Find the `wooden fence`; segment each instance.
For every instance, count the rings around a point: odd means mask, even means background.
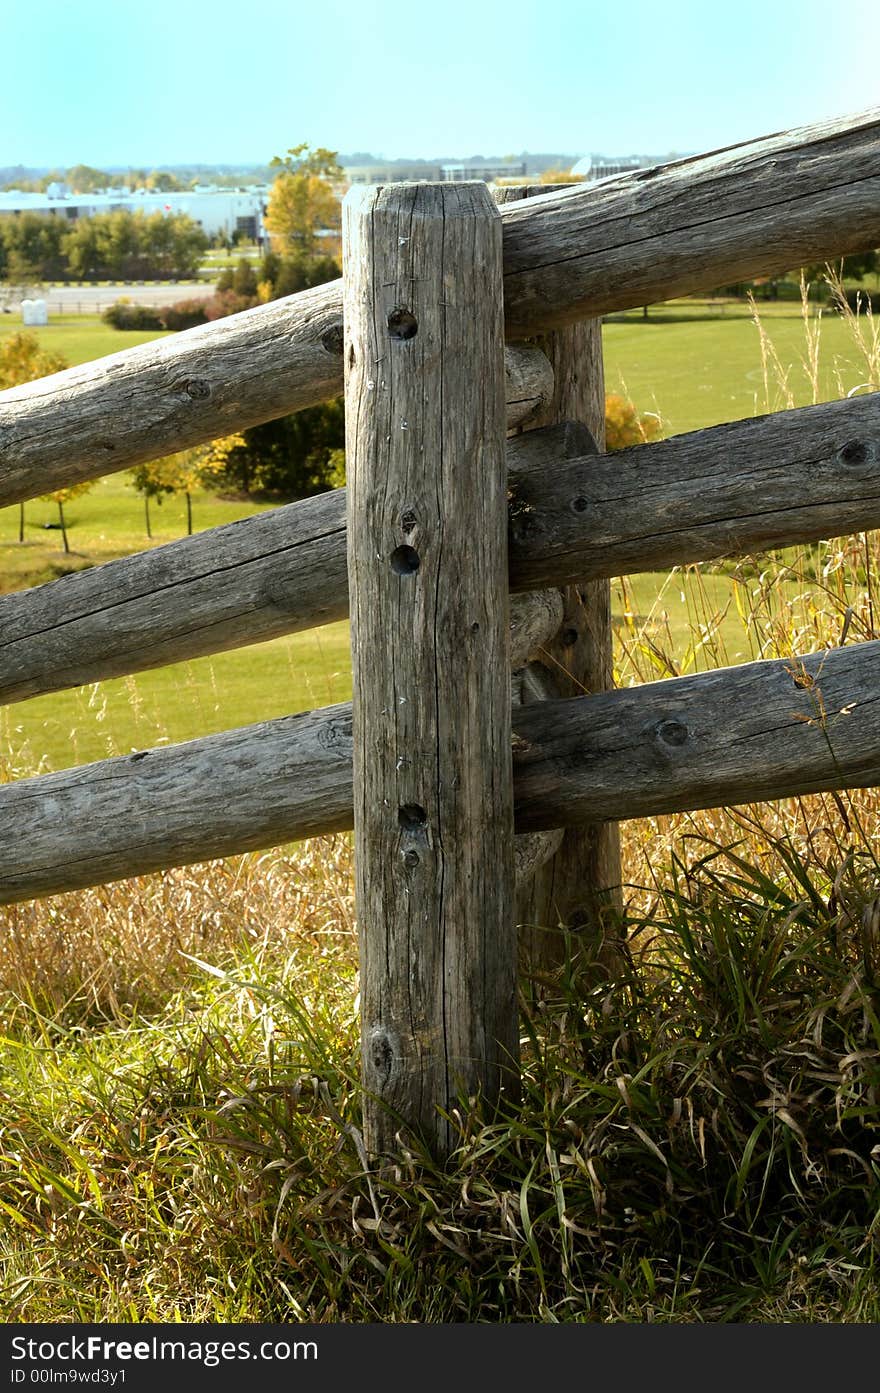
[[[345,204],[344,280],[0,394],[0,506],[126,467],[345,393],[349,487],[0,599],[0,700],[7,702],[273,637],[351,615],[354,702],[0,786],[0,902],[16,901],[354,826],[360,935],[365,1125],[369,1152],[382,1156],[400,1128],[416,1130],[441,1154],[453,1141],[446,1114],[461,1090],[492,1100],[517,1091],[516,922],[540,909],[551,921],[582,925],[615,900],[615,823],[625,818],[880,783],[880,644],[875,642],[615,691],[608,690],[607,577],[869,529],[880,524],[880,394],[770,415],[601,456],[599,314],[857,250],[880,241],[880,111],[610,180],[516,199],[496,209],[483,185],[401,185],[351,192]],[[529,659],[548,654],[590,694],[575,696]]]

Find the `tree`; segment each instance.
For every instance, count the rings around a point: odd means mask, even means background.
[[[194,448],[145,463],[131,471],[134,487],[144,496],[146,530],[148,538],[152,538],[150,515],[150,500],[161,504],[165,496],[183,493],[186,501],[187,521],[187,535],[193,535],[192,494],[196,488],[212,484],[222,475],[231,452],[244,444],[243,437],[237,433]]]
[[[184,186],[178,178],[170,172],[153,170],[146,180],[146,187],[152,191],[165,193],[170,192],[184,192]]]
[[[70,550],[67,531],[67,523],[64,511],[64,504],[83,494],[92,488],[94,480],[85,480],[40,496],[43,501],[53,502],[57,504],[59,515],[59,522],[62,533],[64,553],[69,554]]]
[[[0,235],[5,247],[6,273],[9,279],[22,282],[37,282],[60,278],[64,269],[63,241],[66,230],[66,224],[56,217],[30,212],[21,212],[4,216],[0,220]]]
[[[78,164],[67,170],[64,179],[74,193],[84,194],[102,191],[106,189],[110,183],[110,177],[106,172],[84,164]]]
[[[37,334],[30,332],[18,331],[9,336],[0,346],[0,391],[61,371],[69,365],[62,355],[42,349]],[[24,543],[25,506],[23,500],[19,506],[19,542]],[[62,528],[66,548],[66,529]]]
[[[226,490],[289,500],[307,497],[334,487],[339,464],[338,453],[344,447],[344,417],[342,399],[336,400],[250,428],[244,432],[241,444],[231,449],[215,476],[215,486]]]
[[[877,274],[880,269],[880,250],[867,250],[858,253],[854,253],[841,259],[837,264],[841,280],[853,279],[862,282],[866,274]],[[826,277],[827,262],[812,264],[803,268],[804,277],[809,282],[823,281]]]
[[[274,157],[270,165],[281,170],[271,187],[265,221],[273,249],[279,252],[293,251],[309,255],[316,250],[317,230],[324,228],[338,228],[340,224],[340,204],[328,179],[340,178],[342,174],[336,153],[320,147],[312,151],[306,142],[289,149],[285,157]]]

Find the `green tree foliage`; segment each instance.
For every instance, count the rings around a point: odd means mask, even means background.
[[[64,239],[68,230],[66,224],[58,218],[31,212],[22,212],[0,217],[0,241],[3,245],[3,261],[5,265],[5,278],[19,283],[39,282],[61,278],[65,268]]]
[[[344,420],[341,400],[327,403],[245,430],[241,444],[229,452],[227,461],[216,477],[216,487],[222,491],[290,499],[303,498],[339,485],[344,464]],[[284,256],[271,251],[262,258],[257,274],[259,299],[267,301],[298,292],[340,277],[340,267],[332,257],[311,257],[302,252]],[[236,293],[231,287],[213,297],[219,301]]]
[[[344,417],[342,400],[338,399],[246,430],[242,444],[232,449],[215,478],[215,486],[219,491],[242,493],[287,500],[294,500],[325,491],[335,486],[339,469],[338,453],[344,447]]]
[[[249,297],[256,301],[258,286],[257,274],[251,262],[245,257],[241,257],[234,268],[228,268],[222,272],[216,283],[216,290],[221,293],[232,290],[238,295],[245,298]]]
[[[150,214],[118,210],[80,220],[67,231],[64,247],[70,274],[79,279],[147,279],[184,278],[195,274],[209,241],[197,223],[184,214],[166,215],[160,212]]]
[[[866,275],[880,273],[880,250],[875,249],[852,254],[841,259],[836,266],[841,281],[853,280],[862,282]],[[807,282],[824,282],[827,271],[827,262],[810,264],[802,270]]]
[[[78,164],[67,170],[62,179],[70,188],[73,193],[84,194],[102,191],[110,187],[113,181],[106,172],[84,164]]]
[[[208,241],[200,226],[185,214],[164,215],[118,210],[83,218],[72,224],[55,216],[26,212],[0,217],[0,276],[23,283],[70,278],[81,279],[154,279],[185,278],[195,275]]]

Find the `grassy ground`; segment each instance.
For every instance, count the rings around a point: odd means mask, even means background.
[[[489,1119],[468,1099],[458,1100],[459,1150],[442,1170],[405,1138],[395,1165],[381,1176],[365,1174],[359,1119],[356,953],[348,837],[176,871],[0,910],[0,1320],[17,1321],[655,1321],[876,1322],[880,1317],[877,1252],[880,1197],[880,792],[865,791],[635,821],[623,827],[627,964],[609,981],[585,944],[577,967],[523,987],[523,1102]],[[871,585],[880,557],[875,536],[849,538],[721,575],[694,568],[621,586],[616,603],[618,679],[624,683],[831,643],[874,636]],[[308,650],[314,636],[180,667],[151,697],[148,677],[46,700],[43,724],[26,725],[37,702],[6,711],[7,772],[84,758],[171,737],[171,719],[216,729],[256,703],[339,700],[347,689],[345,625],[322,631],[320,656]],[[656,382],[673,384],[690,331],[703,328],[705,358],[687,401],[665,404],[690,425],[731,417],[722,399],[743,400],[734,343],[712,324],[643,325],[637,317],[605,328],[639,408],[649,408],[629,379],[656,355]],[[71,507],[79,561],[101,557],[138,536],[140,509],[116,479]],[[824,344],[880,384],[880,366],[826,335]],[[197,500],[198,526],[224,506]],[[32,531],[28,555],[56,544]],[[780,313],[770,331],[781,345],[789,321]],[[12,536],[17,514],[0,515],[0,535]],[[183,518],[167,512],[162,526],[179,535]],[[791,377],[782,404],[797,399]]]
[[[865,381],[864,360],[845,321],[830,311],[813,323],[820,333],[820,361],[817,379],[805,340],[803,321],[798,304],[761,304],[758,308],[779,360],[764,375],[759,334],[744,304],[728,304],[719,317],[707,319],[686,302],[651,309],[648,321],[636,310],[603,325],[603,341],[607,391],[621,391],[643,410],[657,411],[669,436],[794,405],[834,399]],[[706,305],[704,313],[719,315],[719,310]]]
[[[142,344],[167,335],[160,331],[118,331],[102,323],[99,316],[72,314],[53,316],[48,325],[30,330],[37,336],[43,349],[62,354],[71,366]],[[4,315],[0,320],[0,342],[5,337],[21,330],[20,315]]]

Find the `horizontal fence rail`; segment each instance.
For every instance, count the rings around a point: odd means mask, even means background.
[[[880,784],[880,641],[784,660],[766,661],[579,698],[513,707],[516,828],[523,832]],[[13,902],[352,827],[352,723],[349,703],[0,786],[0,902]]]
[[[106,475],[317,403],[313,394],[301,392],[303,354],[297,352],[298,325],[316,332],[326,317],[311,299],[318,292],[307,291],[282,302],[233,315],[211,324],[103,358],[0,394],[0,506],[17,503],[73,483]],[[544,354],[537,348],[513,345],[505,350],[507,426],[511,430],[533,415],[553,393],[553,372]],[[341,353],[341,320],[337,315],[332,335],[321,335],[321,352]],[[342,367],[338,359],[333,379],[322,377],[321,400],[342,391]],[[273,313],[267,323],[261,318],[268,310]]]
[[[857,116],[807,127],[590,186],[580,186],[503,206],[505,314],[508,338],[521,338],[582,318],[702,290],[874,245],[880,240],[880,109]],[[0,506],[118,470],[320,402],[342,391],[342,283],[338,281],[0,394]]]
[[[511,589],[536,590],[574,580],[614,576],[830,537],[880,526],[880,393],[716,427],[603,457],[592,455],[589,434],[568,426],[508,440]],[[344,490],[338,490],[69,576],[37,588],[0,597],[0,702],[8,702],[257,642],[341,619],[348,613]],[[552,633],[552,620],[514,601],[513,618],[520,627],[537,618],[537,638],[514,639],[517,663]]]

